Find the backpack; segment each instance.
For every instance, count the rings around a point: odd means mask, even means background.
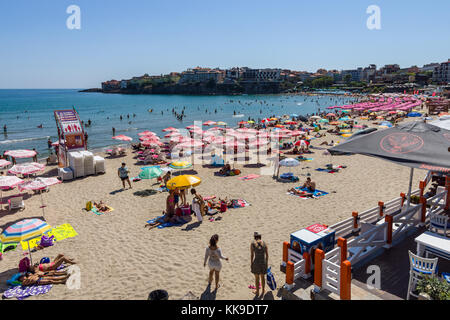
[[[19,263],[19,272],[26,272],[30,266],[31,264],[30,259],[28,257],[24,257],[26,258],[21,259]]]
[[[271,271],[271,267],[269,267],[267,271],[267,283],[271,290],[275,290],[277,286],[276,283],[274,276]]]
[[[40,243],[41,246],[46,247],[52,246],[53,244],[54,235],[53,235],[50,237],[49,237],[46,235],[42,235]]]
[[[227,206],[226,202],[222,201],[220,205],[220,212],[226,212],[227,210]]]
[[[48,257],[44,257],[40,260],[40,264],[50,263],[50,258]]]

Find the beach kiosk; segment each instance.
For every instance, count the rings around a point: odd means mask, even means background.
[[[312,255],[312,251],[317,248],[324,250],[324,252],[330,251],[334,248],[335,238],[335,231],[324,225],[320,224],[315,224],[308,227],[295,232],[290,234],[290,245],[291,249],[296,251],[302,254],[302,255],[306,252]]]
[[[85,139],[85,133],[78,114],[74,108],[73,109],[63,110],[58,110],[54,111],[54,115],[57,127],[59,140],[59,146],[57,149],[58,164],[61,169],[68,166],[68,152],[73,151],[82,151],[87,150],[87,147]]]

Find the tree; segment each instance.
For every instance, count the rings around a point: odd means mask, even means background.
[[[351,82],[352,76],[350,74],[346,74],[344,77],[344,80],[346,84],[349,84]]]

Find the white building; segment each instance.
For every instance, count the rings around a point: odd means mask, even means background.
[[[440,83],[450,83],[450,59],[446,62],[444,62],[434,69],[432,80],[435,82]]]

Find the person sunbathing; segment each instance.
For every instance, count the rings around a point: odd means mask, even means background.
[[[231,170],[231,167],[228,163],[226,164],[220,169],[219,173],[222,175],[228,175]]]
[[[310,177],[309,176],[303,185],[302,188],[306,188],[309,191],[314,192],[316,188],[316,186],[315,182],[312,181]]]
[[[65,284],[70,275],[66,273],[67,274],[62,274],[52,275],[50,274],[46,275],[42,275],[35,273],[26,273],[26,274],[22,276],[18,279],[22,284],[22,286],[42,285],[57,284]]]
[[[109,211],[109,208],[102,200],[98,203],[94,202],[94,206],[101,212],[105,212]]]
[[[287,192],[292,193],[295,195],[301,196],[312,197],[315,195],[313,193],[305,192],[307,191],[298,190],[294,188],[290,188],[292,189],[288,189]]]
[[[63,263],[72,264],[76,264],[76,262],[72,259],[67,258],[62,254],[58,254],[58,255],[52,262],[48,263],[40,263],[42,264],[37,263],[32,267],[29,268],[29,271],[34,272],[32,273],[45,272],[55,270],[57,270]]]

